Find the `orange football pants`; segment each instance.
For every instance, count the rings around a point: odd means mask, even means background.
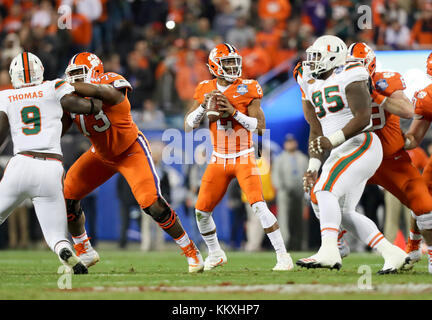
[[[405,150],[401,150],[390,157],[383,160],[380,166],[373,177],[367,183],[380,185],[391,193],[410,209],[417,215],[427,213],[432,211],[432,197],[429,192],[426,180],[421,174],[418,169],[414,167],[408,154]]]
[[[92,147],[82,155],[79,158],[71,167],[68,171],[64,183],[64,195],[66,199],[80,200],[102,184],[110,178],[116,173],[120,173],[127,181],[138,203],[143,209],[148,207],[154,203],[161,194],[160,190],[159,181],[151,155],[151,151],[148,142],[141,134],[136,141],[124,152],[120,155],[112,159],[108,160],[104,159],[93,151]]]
[[[207,167],[202,179],[195,208],[200,211],[211,212],[225,195],[227,188],[233,178],[237,178],[241,189],[245,194],[250,205],[256,202],[264,201],[262,190],[262,185],[259,170],[256,164],[254,155],[252,153],[232,159],[225,159],[218,157],[212,155],[212,162]]]
[[[432,157],[430,157],[423,171],[423,172],[422,176],[426,183],[428,187],[430,193],[432,194]]]

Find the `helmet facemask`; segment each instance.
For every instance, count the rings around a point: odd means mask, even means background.
[[[224,57],[220,58],[220,68],[223,72],[222,77],[226,80],[230,82],[234,81],[241,76],[242,72],[242,57],[238,56],[234,56],[236,57]]]
[[[210,71],[215,77],[220,77],[229,82],[233,82],[242,75],[242,57],[235,52],[221,57],[216,57],[217,51],[215,47],[210,54],[209,59],[209,63],[213,66],[208,65]]]
[[[88,66],[84,65],[78,65],[72,64],[67,67],[67,68],[65,72],[66,76],[66,80],[70,83],[79,82],[87,82],[89,71],[89,70]]]

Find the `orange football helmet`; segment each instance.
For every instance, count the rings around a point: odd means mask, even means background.
[[[432,78],[432,53],[430,53],[427,59],[427,72],[428,76]]]
[[[365,67],[369,72],[372,78],[376,70],[376,56],[373,50],[369,46],[362,42],[352,43],[348,50],[348,54],[347,61],[352,60],[361,61]]]
[[[75,55],[70,60],[65,72],[66,76],[66,80],[71,83],[81,79],[85,82],[95,82],[100,75],[104,73],[103,65],[102,62],[95,54],[87,52],[83,52]]]
[[[220,77],[230,82],[234,81],[241,76],[242,72],[242,58],[237,49],[233,46],[227,43],[223,43],[218,45],[210,52],[207,66],[209,67],[210,73],[217,77]]]

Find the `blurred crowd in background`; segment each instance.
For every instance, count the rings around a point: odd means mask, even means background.
[[[30,51],[40,57],[45,67],[45,78],[50,79],[62,76],[70,58],[77,52],[88,51],[96,53],[103,60],[106,70],[120,73],[130,81],[135,90],[131,98],[132,108],[141,114],[140,118],[147,128],[182,127],[180,118],[190,104],[196,84],[210,77],[206,64],[208,53],[216,44],[226,41],[237,47],[243,56],[243,77],[256,79],[287,60],[294,59],[306,49],[316,37],[325,34],[335,34],[347,42],[363,41],[378,49],[405,49],[428,48],[432,47],[432,0],[373,0],[367,1],[351,0],[136,0],[132,1],[110,0],[1,0],[0,5],[0,89],[10,84],[7,74],[10,59],[22,50]],[[372,10],[372,21],[364,20],[365,9],[357,9],[362,5],[368,5]],[[371,29],[358,29],[368,23]],[[69,10],[61,5],[68,5]]]
[[[83,0],[1,0],[0,5],[0,90],[11,87],[8,70],[11,59],[24,50],[34,53],[43,61],[46,79],[62,78],[69,60],[75,53],[86,51],[96,53],[103,61],[105,70],[123,74],[135,89],[129,96],[135,121],[142,130],[156,130],[168,128],[183,128],[183,116],[191,104],[195,87],[198,83],[211,77],[206,64],[209,51],[218,43],[228,42],[236,46],[243,58],[243,78],[261,79],[276,69],[278,76],[289,79],[293,67],[316,37],[325,34],[336,34],[349,44],[358,41],[364,41],[376,50],[428,49],[432,48],[432,0],[372,0],[368,1],[348,0]],[[310,249],[319,246],[319,230],[314,219],[308,219],[311,213],[304,205],[303,194],[291,190],[300,190],[305,154],[293,156],[293,152],[300,153],[297,142],[290,144],[294,137],[287,137],[285,149],[287,159],[278,162],[287,164],[290,156],[300,160],[295,169],[272,168],[272,172],[280,172],[267,179],[272,192],[267,196],[274,212],[294,210],[283,222],[286,237],[291,239],[290,250]],[[243,248],[247,239],[245,224],[250,218],[243,202],[239,200],[240,191],[234,185],[229,204],[234,212],[240,212],[233,221],[233,228],[242,232],[233,232],[232,248]],[[66,169],[88,147],[84,138],[74,129],[62,140],[67,146]],[[203,169],[203,165],[187,169],[185,187],[191,195],[196,194],[199,175]],[[125,231],[135,203],[125,201],[123,209]],[[372,193],[378,204],[371,212],[384,203],[382,190],[375,188]],[[248,243],[250,251],[259,250],[265,240],[256,236],[254,244]],[[360,5],[371,7],[372,21],[364,20],[365,9],[359,10]],[[183,199],[187,211],[193,209],[193,196]],[[9,247],[26,247],[13,237]],[[306,239],[309,230],[318,230],[318,237]],[[120,246],[125,247],[128,237],[122,232]],[[128,195],[127,187],[119,185],[119,194]],[[20,226],[12,218],[10,224],[14,229]],[[303,221],[310,221],[309,226],[297,227]],[[279,170],[285,170],[296,177],[288,178],[288,174]],[[290,179],[295,182],[291,185],[283,184]],[[90,209],[95,203],[90,200],[87,205]],[[271,159],[276,168],[278,159]],[[2,154],[12,151],[7,147]],[[362,28],[369,22],[370,28]],[[283,181],[277,177],[287,176]],[[24,242],[32,236],[27,234]],[[380,227],[385,226],[381,218]],[[295,233],[289,238],[288,232]]]

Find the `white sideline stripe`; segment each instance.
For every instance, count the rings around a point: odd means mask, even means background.
[[[223,292],[227,293],[232,292],[256,292],[279,293],[291,294],[308,293],[316,293],[320,294],[331,293],[365,293],[370,292],[387,294],[410,293],[432,293],[432,284],[411,284],[382,284],[374,286],[369,290],[365,289],[361,289],[356,285],[341,285],[319,284],[307,284],[277,285],[273,284],[267,285],[249,285],[243,286],[239,285],[217,286],[204,286],[200,287],[194,286],[141,286],[119,287],[105,287],[101,286],[88,288],[78,288],[75,290],[83,291],[108,292],[130,292],[153,291],[180,292]]]

